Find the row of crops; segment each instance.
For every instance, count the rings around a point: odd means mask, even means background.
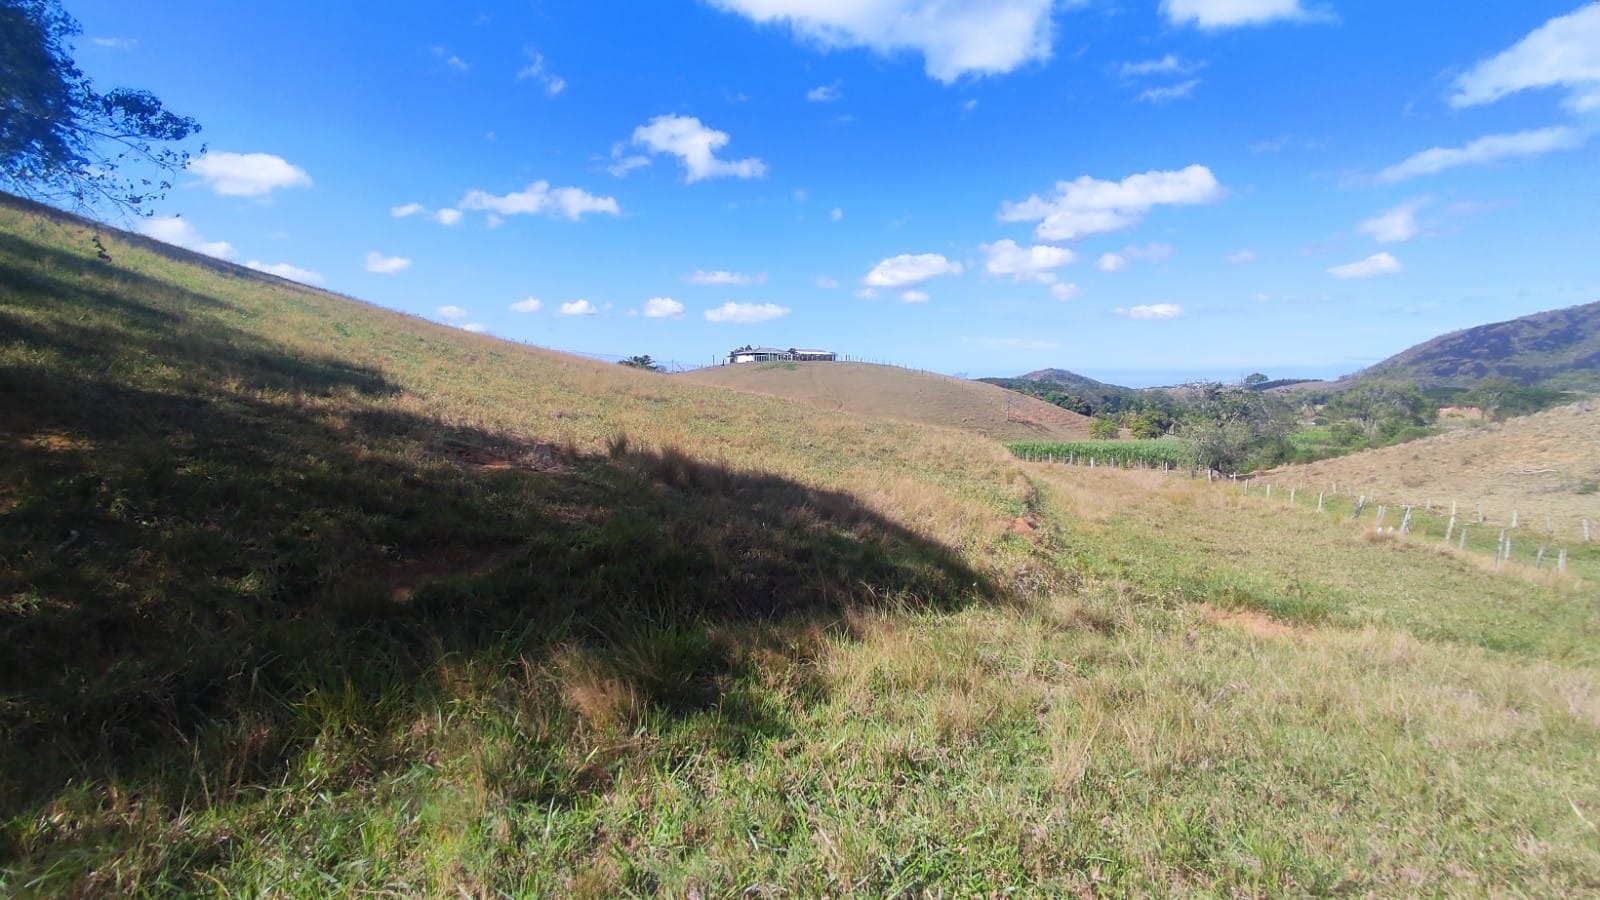
[[[1171,439],[1059,442],[1016,442],[1007,445],[1013,454],[1028,461],[1065,463],[1079,465],[1104,465],[1128,468],[1181,468],[1193,465],[1193,447],[1188,441]]]

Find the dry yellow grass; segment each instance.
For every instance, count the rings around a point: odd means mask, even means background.
[[[741,364],[702,369],[678,377],[682,379],[786,398],[822,408],[865,416],[956,428],[999,440],[1081,440],[1087,437],[1088,418],[1034,398],[981,382],[887,366],[857,363],[804,362],[789,364]]]
[[[1262,476],[1283,485],[1303,484],[1321,491],[1337,481],[1339,493],[1365,494],[1371,502],[1440,507],[1456,502],[1462,514],[1475,519],[1480,507],[1488,523],[1507,525],[1515,511],[1522,526],[1546,530],[1571,538],[1579,533],[1581,519],[1590,518],[1600,539],[1600,404],[1586,401],[1528,416],[1311,464],[1284,467]]]

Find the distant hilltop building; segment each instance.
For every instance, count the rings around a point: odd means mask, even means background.
[[[836,361],[837,355],[832,351],[817,349],[802,349],[792,348],[786,349],[746,346],[731,351],[728,355],[728,362],[732,363],[808,361]]]

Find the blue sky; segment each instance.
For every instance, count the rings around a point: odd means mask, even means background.
[[[1057,366],[1123,384],[1344,374],[1445,331],[1600,299],[1600,3],[1271,0],[663,0],[654,3],[490,1],[472,4],[66,0],[83,27],[76,58],[99,87],[144,87],[202,123],[206,148],[140,229],[168,240],[431,319],[553,349],[704,364],[742,344],[806,346],[978,378]]]

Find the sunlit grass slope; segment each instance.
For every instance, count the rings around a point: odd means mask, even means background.
[[[561,356],[455,331],[105,232],[100,260],[86,225],[15,204],[0,213],[0,722],[0,895],[767,896],[1065,894],[1576,894],[1600,890],[1599,626],[1593,588],[1546,572],[1485,572],[1477,562],[1199,480],[1021,462],[979,435],[851,415]]]
[[[960,429],[1000,440],[1076,440],[1088,438],[1086,417],[1031,397],[981,382],[889,366],[846,362],[802,362],[794,363],[756,363],[710,367],[676,377],[794,400],[825,409],[846,411],[860,415]]]
[[[1591,519],[1593,539],[1600,541],[1600,402],[1584,401],[1531,415],[1460,430],[1390,447],[1300,466],[1289,466],[1265,476],[1286,485],[1339,486],[1339,492],[1365,494],[1377,502],[1448,508],[1453,501],[1465,521],[1476,522],[1480,508],[1486,522],[1506,526],[1516,512],[1519,526],[1534,533],[1553,532],[1556,537],[1570,540],[1581,537],[1581,519]]]

